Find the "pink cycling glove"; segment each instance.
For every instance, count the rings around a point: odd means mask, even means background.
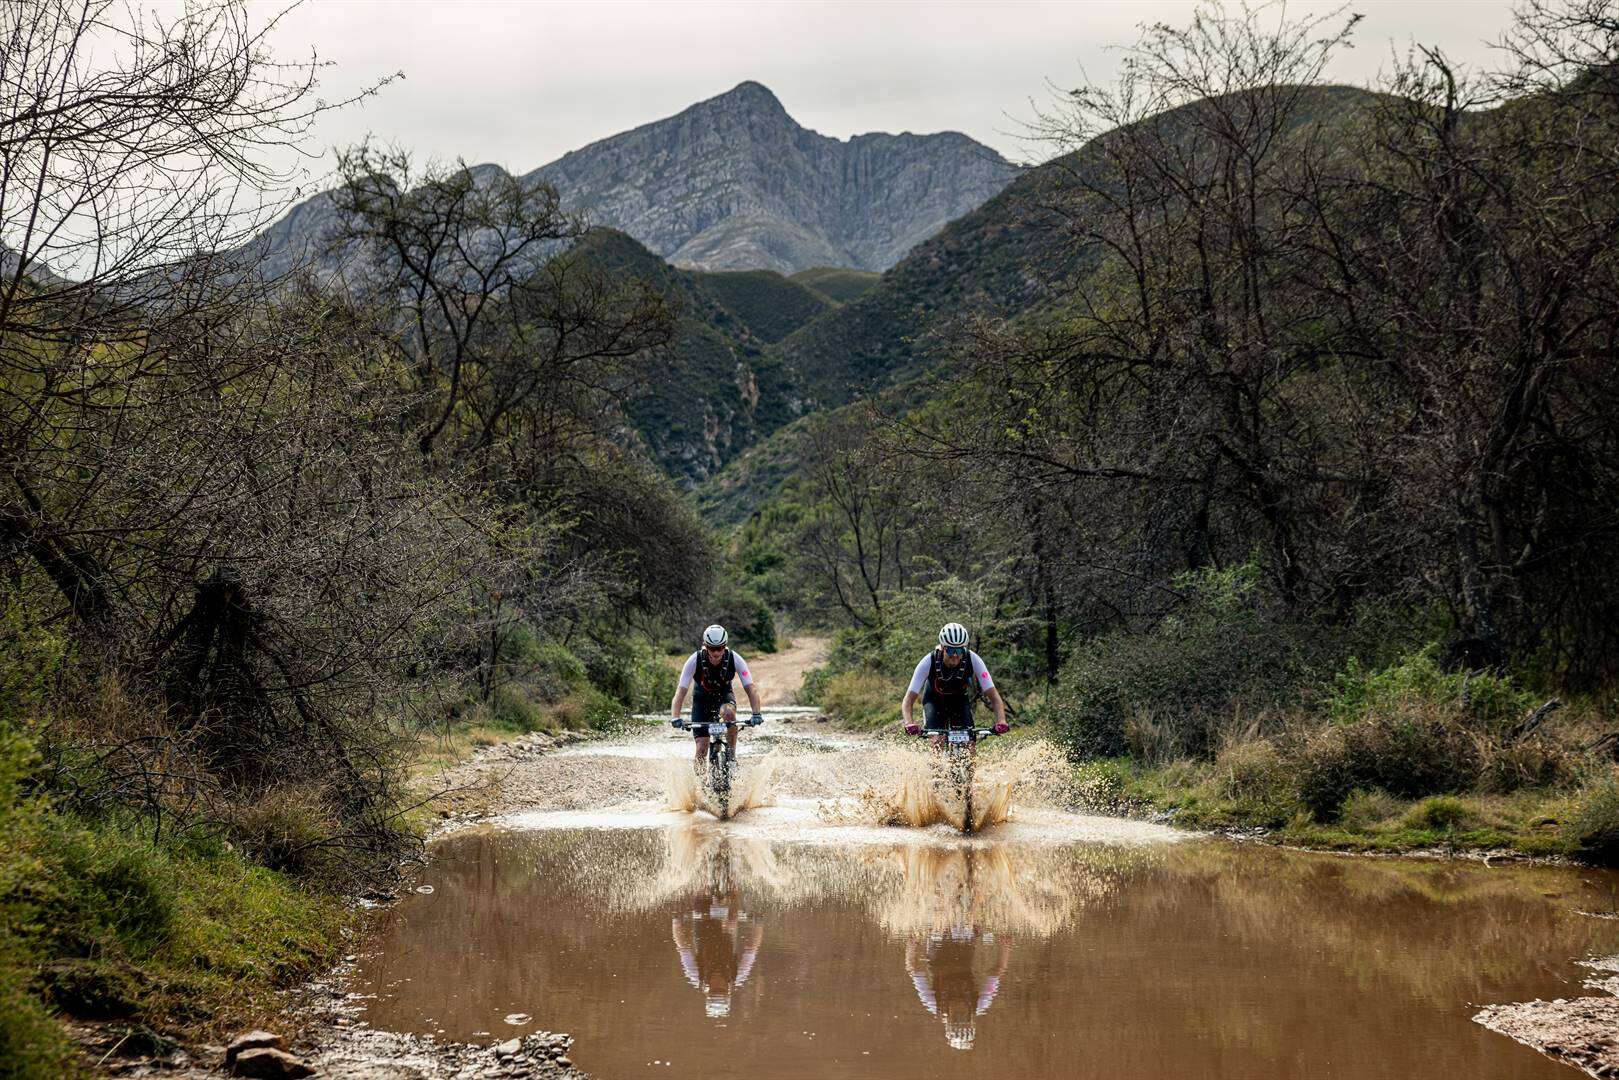
[[[911,736],[915,736],[921,734],[921,727],[913,723],[905,726],[905,733]]]
[[[1003,722],[995,724],[993,730],[996,735],[1004,735],[1010,730],[1009,725]]]

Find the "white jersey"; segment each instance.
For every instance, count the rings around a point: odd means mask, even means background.
[[[693,652],[684,663],[679,680],[679,688],[685,689],[691,687],[694,679],[696,668],[701,650]],[[731,655],[735,665],[735,675],[741,679],[743,688],[747,688],[753,685],[750,671],[743,657],[733,649]]]
[[[908,689],[909,693],[921,695],[926,687],[931,671],[933,652],[924,655],[916,667]],[[973,668],[974,680],[981,692],[986,692],[994,687],[993,681],[983,661],[977,653],[969,650],[968,656]]]

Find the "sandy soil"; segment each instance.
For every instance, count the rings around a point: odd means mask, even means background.
[[[805,636],[794,640],[788,647],[773,654],[756,654],[747,660],[763,705],[791,705],[796,703],[796,696],[806,672],[825,663],[829,652],[830,642],[827,638]]]

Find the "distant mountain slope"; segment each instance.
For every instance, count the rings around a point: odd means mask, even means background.
[[[972,313],[1033,318],[1055,310],[1100,259],[1069,241],[1051,204],[1078,177],[1105,181],[1103,149],[1111,135],[1104,135],[1078,150],[1023,174],[993,199],[958,219],[918,247],[866,291],[808,322],[772,349],[792,387],[796,416],[840,407],[856,399],[880,395],[890,409],[902,411],[920,402],[940,359],[932,337],[956,317]],[[807,443],[803,423],[788,423],[778,430],[760,429],[765,438],[741,452],[697,488],[704,507],[721,518],[739,521],[765,502],[794,471]],[[1358,123],[1376,95],[1350,87],[1319,87],[1298,115],[1300,126],[1323,119],[1345,124]],[[1174,112],[1146,122],[1174,125]]]
[[[811,288],[839,304],[846,303],[863,295],[876,285],[881,275],[875,272],[846,268],[824,267],[813,267],[791,275],[790,280]]]
[[[953,318],[973,312],[1012,317],[1051,304],[1099,259],[1099,253],[1081,250],[1065,238],[1061,218],[1048,208],[1061,189],[1074,187],[1077,177],[1106,180],[1104,148],[1111,132],[1064,156],[1022,174],[995,197],[954,221],[913,250],[861,296],[812,320],[778,346],[783,364],[801,377],[812,408],[834,406],[908,378],[937,359],[929,350],[929,335]],[[1376,95],[1349,86],[1316,87],[1296,119],[1301,127],[1327,117],[1336,123],[1354,123]],[[1174,126],[1176,113],[1171,112],[1144,122]]]
[[[840,141],[800,127],[766,86],[746,81],[730,91],[668,117],[585,147],[535,171],[560,191],[566,205],[589,214],[594,223],[620,229],[677,265],[708,269],[774,269],[787,274],[814,266],[848,266],[884,270],[947,222],[988,199],[1016,174],[1015,168],[990,149],[961,134],[867,134]]]
[[[821,293],[767,269],[745,271],[691,272],[694,281],[721,304],[744,320],[751,331],[767,343],[778,342],[818,315],[836,305]]]
[[[842,141],[800,127],[765,86],[746,81],[730,91],[671,116],[588,145],[524,175],[553,184],[568,210],[585,213],[591,224],[621,230],[673,264],[707,270],[768,269],[787,274],[821,265],[882,271],[948,222],[1001,190],[1019,171],[989,148],[960,133],[859,135]],[[321,256],[321,242],[335,219],[329,194],[321,193],[297,203],[254,242],[266,253],[269,273],[283,273],[302,259]],[[485,164],[473,171],[499,171],[499,166]]]
[[[798,416],[796,381],[767,350],[768,342],[789,333],[813,315],[831,306],[823,298],[769,271],[713,274],[674,268],[633,239],[615,230],[595,229],[579,241],[569,254],[602,269],[641,278],[681,307],[675,340],[664,349],[651,376],[621,403],[625,417],[654,458],[670,475],[689,485],[707,479],[747,447]]]

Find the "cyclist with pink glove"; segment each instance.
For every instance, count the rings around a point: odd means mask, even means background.
[[[1010,729],[1005,719],[1005,706],[981,657],[968,648],[968,632],[962,624],[952,622],[941,628],[938,646],[919,661],[901,704],[901,710],[906,733],[914,736],[926,730],[935,748],[943,748],[947,730],[972,728],[972,707],[974,693],[980,694],[989,701],[995,712],[994,734],[1004,734]],[[913,721],[913,706],[919,697],[923,702],[924,726],[920,727]]]

